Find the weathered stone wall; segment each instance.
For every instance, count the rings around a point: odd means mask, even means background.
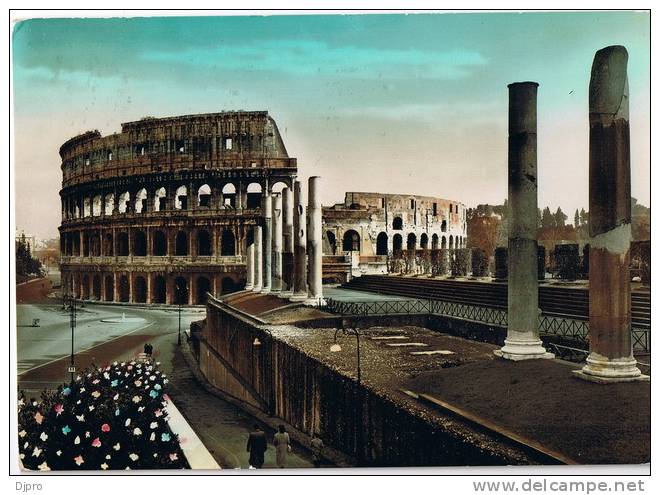
[[[210,300],[207,310],[207,322],[203,331],[200,349],[200,370],[213,386],[232,396],[281,418],[301,432],[321,434],[326,444],[352,457],[361,464],[382,466],[506,464],[511,461],[491,451],[487,452],[443,427],[441,421],[395,402],[388,397],[359,385],[352,379],[341,374],[289,344],[272,337],[261,322],[215,300]]]

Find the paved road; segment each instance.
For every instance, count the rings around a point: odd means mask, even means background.
[[[222,468],[248,468],[246,441],[255,421],[238,408],[208,393],[196,382],[177,346],[178,310],[152,309],[88,304],[78,312],[78,324],[75,335],[75,360],[79,370],[94,364],[100,365],[114,361],[131,359],[141,352],[145,342],[150,342],[154,347],[154,358],[161,363],[160,368],[171,377],[169,395]],[[43,388],[52,388],[69,379],[67,371],[70,353],[70,330],[68,313],[61,310],[61,304],[17,304],[18,388],[25,391],[28,397],[37,397]],[[307,453],[294,448],[287,461],[287,467],[312,467]],[[182,329],[188,328],[191,321],[203,319],[204,310],[185,310],[182,314]],[[128,318],[141,318],[140,322],[102,323],[101,319],[122,317]],[[275,455],[272,444],[266,454],[265,468],[275,467]],[[40,318],[40,328],[29,327],[33,318]],[[271,440],[273,432],[265,429]]]

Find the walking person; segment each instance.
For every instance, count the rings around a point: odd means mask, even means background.
[[[250,454],[249,459],[249,465],[257,469],[263,468],[264,460],[264,454],[267,448],[267,443],[265,434],[258,424],[255,424],[254,431],[249,434],[247,445],[247,450]]]
[[[324,447],[324,444],[321,438],[319,438],[316,434],[312,432],[312,438],[310,443],[312,452],[312,457],[313,463],[315,468],[319,468],[321,464],[321,458],[322,460],[321,454]]]
[[[290,439],[289,435],[286,431],[284,425],[280,424],[278,428],[279,432],[275,434],[274,439],[274,443],[276,450],[276,463],[279,468],[284,468],[285,466],[287,454],[291,451]]]

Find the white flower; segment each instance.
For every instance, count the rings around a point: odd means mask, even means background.
[[[136,395],[134,397],[133,395],[132,401],[135,403],[139,403],[141,401],[141,397]]]
[[[142,384],[143,383],[139,380],[135,380],[137,381],[134,381],[134,383],[136,387],[140,387]]]
[[[131,460],[135,461],[139,459],[139,456],[137,454],[133,453],[132,452],[129,456]]]
[[[140,428],[136,428],[133,430],[133,434],[136,436],[138,436],[142,434],[142,432]]]
[[[21,453],[20,455],[19,453],[19,457],[22,461],[25,457],[25,454]]]
[[[149,439],[151,440],[149,441],[155,441],[155,432],[152,432]]]
[[[88,431],[85,432],[85,437],[88,438],[90,438],[90,432]]]
[[[113,400],[117,401],[119,398],[119,394],[117,393],[113,398]]]
[[[138,412],[140,412],[144,411],[145,407],[144,406],[140,406],[138,409]]]
[[[131,418],[128,418],[125,422],[125,427],[128,427],[131,423]]]
[[[105,456],[105,459],[109,460],[111,459],[111,455],[109,454]]]
[[[51,470],[46,461],[45,460],[42,464],[38,465],[39,470],[42,471],[49,471]]]
[[[158,423],[154,421],[155,422],[151,422],[150,427],[150,429],[154,429],[157,428],[158,424]]]
[[[40,436],[40,439],[45,442],[48,438],[48,435],[44,432],[42,432]]]
[[[121,447],[119,442],[113,446],[113,448],[114,450],[119,451]]]
[[[25,430],[21,430],[20,432],[19,430],[19,437],[21,438],[25,437],[26,433],[26,431]]]
[[[58,450],[56,453],[57,456],[61,456],[62,452],[61,450]]]
[[[33,450],[32,456],[37,457],[39,457],[41,455],[42,449],[35,447]]]
[[[78,445],[79,443],[80,445],[80,441],[81,441],[79,436],[75,436],[77,437],[74,440],[74,444]]]
[[[104,462],[104,463],[100,465],[101,469],[103,470],[107,470],[109,466]]]

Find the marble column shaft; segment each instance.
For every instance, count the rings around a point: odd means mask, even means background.
[[[254,240],[253,245],[254,249],[253,254],[254,279],[252,291],[259,292],[262,288],[262,262],[263,254],[262,231],[262,227],[258,225],[254,227]]]
[[[300,181],[295,181],[294,186],[294,241],[294,262],[293,289],[294,293],[290,300],[295,301],[306,301],[308,296],[307,285],[306,227],[305,216],[303,203],[301,185]]]
[[[589,93],[590,146],[589,151],[589,227],[590,233],[589,270],[589,332],[590,352],[586,364],[578,375],[584,378],[604,383],[644,379],[633,356],[631,328],[631,299],[630,276],[631,206],[629,105],[629,93],[627,73],[628,54],[624,46],[610,46],[596,52],[592,66]]]
[[[272,197],[270,194],[266,193],[263,198],[262,208],[263,216],[262,248],[263,252],[262,259],[262,286],[261,293],[268,294],[271,290],[272,266]]]
[[[320,191],[319,187],[320,177],[316,176],[309,178],[308,185],[308,210],[307,214],[308,224],[307,232],[308,236],[307,242],[309,283],[308,291],[311,302],[315,304],[322,302],[323,293],[322,292],[322,209],[320,199]]]
[[[272,194],[272,273],[271,292],[280,292],[282,289],[282,222],[283,218],[282,211],[282,196],[278,193]]]
[[[293,190],[287,187],[282,190],[282,213],[283,223],[282,227],[283,239],[283,260],[282,293],[282,297],[290,297],[293,293],[292,289],[293,283],[293,263],[294,241],[293,214],[294,209],[293,196]]]

